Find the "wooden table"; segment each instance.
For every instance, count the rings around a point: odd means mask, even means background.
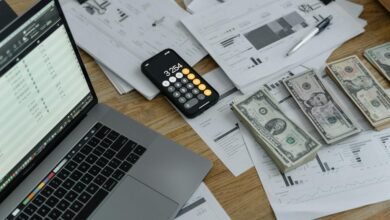
[[[136,91],[126,95],[120,96],[118,94],[92,58],[82,51],[82,57],[100,101],[121,112],[193,151],[211,160],[214,165],[211,171],[206,178],[205,182],[232,219],[274,219],[275,217],[255,169],[253,168],[238,177],[234,177],[231,173],[193,130],[161,95],[149,102]],[[357,0],[356,2],[364,5],[364,10],[361,17],[368,21],[365,33],[349,41],[336,50],[329,59],[329,61],[355,54],[362,58],[362,54],[364,49],[390,40],[390,15],[376,0]],[[390,219],[390,201],[388,201],[348,211],[329,216],[323,219]],[[17,13],[21,14],[34,4],[35,0],[6,0]],[[215,63],[210,57],[206,57],[194,67],[198,72],[205,73],[217,67]],[[378,74],[378,79],[388,88],[386,80]]]

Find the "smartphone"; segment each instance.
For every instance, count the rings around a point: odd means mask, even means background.
[[[217,102],[219,98],[218,92],[205,80],[182,58],[172,49],[166,49],[142,63],[141,68],[142,72],[153,82],[168,99],[168,100],[188,118],[193,118],[205,111]]]

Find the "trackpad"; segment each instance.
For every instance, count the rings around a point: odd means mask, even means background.
[[[126,176],[118,187],[113,193],[90,217],[90,219],[100,219],[104,220],[111,219],[135,219],[144,220],[167,219],[172,216],[177,208],[178,204],[131,177],[130,176]]]

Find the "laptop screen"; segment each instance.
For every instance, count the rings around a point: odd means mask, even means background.
[[[39,154],[45,150],[88,106],[94,99],[77,56],[62,19],[54,1],[43,1],[41,9],[32,14],[28,13],[22,17],[28,17],[12,31],[5,29],[6,33],[1,33],[0,42],[0,193],[31,164],[32,164]]]

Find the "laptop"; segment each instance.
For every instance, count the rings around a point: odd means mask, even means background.
[[[58,2],[53,0],[41,0],[30,10],[5,28],[0,33],[0,202],[0,219],[160,219],[173,219],[179,210],[195,191],[211,168],[211,162],[172,142],[160,135],[103,104],[99,104]],[[129,103],[128,108],[140,108]]]

